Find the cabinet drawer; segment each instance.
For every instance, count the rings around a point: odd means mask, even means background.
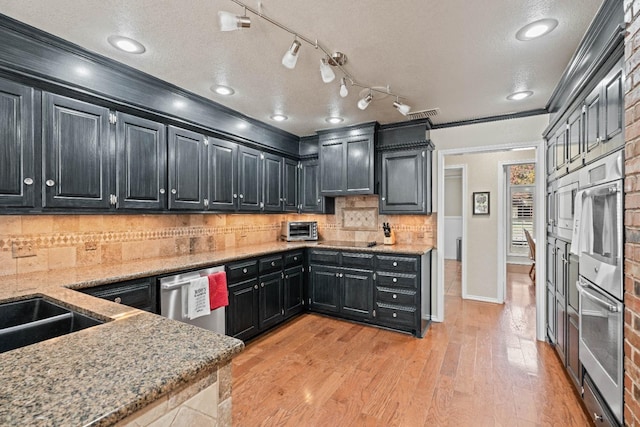
[[[411,290],[402,288],[389,288],[381,286],[377,286],[376,289],[376,301],[391,304],[395,304],[411,306],[415,306],[415,298],[416,294],[415,290]]]
[[[416,323],[416,318],[415,307],[410,307],[376,302],[377,309],[376,317],[379,321],[391,324],[405,325],[407,326],[414,327]]]
[[[374,265],[374,254],[360,253],[342,252],[342,265],[348,267],[352,267],[364,269],[372,270]]]
[[[388,287],[394,287],[417,288],[417,276],[414,274],[407,274],[384,272],[376,272],[376,281],[378,285]]]
[[[286,253],[284,256],[284,262],[286,267],[294,266],[303,263],[303,252],[301,251],[296,251],[298,252]]]
[[[140,281],[135,281],[105,285],[86,289],[80,289],[81,292],[107,300],[122,304],[147,311],[153,312],[157,312],[156,307],[156,294],[154,281],[150,280],[142,280]]]
[[[310,263],[326,264],[339,265],[340,253],[339,251],[328,251],[314,250],[310,250]]]
[[[277,254],[279,255],[275,255],[261,258],[259,261],[259,271],[261,274],[270,272],[275,271],[282,270],[283,264],[283,259],[281,254]]]
[[[390,271],[407,272],[418,272],[418,262],[417,258],[413,257],[390,256],[382,255],[377,255],[377,268],[380,270]]]
[[[228,264],[226,268],[227,270],[227,278],[228,282],[237,282],[241,280],[245,280],[252,277],[257,275],[258,271],[258,263],[255,259],[253,260],[245,261],[233,263]]]
[[[612,427],[618,425],[613,419],[613,417],[609,411],[602,402],[598,391],[593,385],[591,380],[587,373],[583,381],[584,395],[583,400],[588,410],[588,414],[593,418],[591,418],[598,427],[605,427],[607,426]]]

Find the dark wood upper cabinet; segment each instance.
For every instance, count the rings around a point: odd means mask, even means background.
[[[283,198],[282,194],[283,188],[283,157],[267,153],[262,153],[263,161],[262,198],[264,211],[278,212],[283,210]]]
[[[286,158],[284,159],[283,170],[283,211],[294,212],[299,209],[298,185],[299,181],[298,177],[299,175],[299,164],[297,161]]]
[[[424,148],[404,151],[396,151],[382,152],[381,157],[380,213],[410,213],[414,214],[431,213],[431,151]]]
[[[346,178],[345,189],[346,195],[357,194],[373,194],[374,190],[374,152],[373,137],[365,136],[348,138],[345,142],[346,160]]]
[[[233,211],[237,209],[238,203],[238,145],[231,142],[209,137],[208,153],[209,163],[208,169],[209,183],[209,210]]]
[[[117,203],[117,208],[134,209],[167,209],[167,151],[166,128],[164,124],[123,113],[117,113],[116,138],[116,159],[117,178],[116,182],[118,198]]]
[[[35,207],[35,193],[39,183],[36,176],[35,164],[34,123],[33,111],[34,107],[34,89],[0,78],[0,206],[13,207]]]
[[[238,209],[246,211],[257,211],[261,210],[262,180],[262,153],[258,150],[243,146],[239,146],[239,172],[239,180]]]
[[[108,208],[111,203],[110,180],[111,174],[109,109],[103,107],[48,93],[43,94],[43,156],[44,206],[55,208]]]
[[[322,200],[323,198],[320,194],[320,187],[319,164],[318,159],[312,159],[310,160],[304,160],[301,162],[300,189],[300,194],[301,212],[322,212]]]
[[[345,162],[344,143],[341,141],[330,141],[323,144],[320,148],[320,169],[321,194],[341,195],[344,193],[345,169]]]
[[[205,210],[206,181],[206,152],[205,137],[201,134],[176,127],[170,125],[169,130],[168,159],[169,189],[169,209]]]

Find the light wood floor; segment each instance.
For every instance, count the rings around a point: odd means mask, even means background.
[[[251,343],[233,362],[233,425],[238,426],[523,426],[585,426],[590,425],[553,350],[548,344],[535,340],[535,295],[529,277],[525,273],[508,273],[508,299],[506,304],[499,305],[462,300],[454,282],[446,288],[446,322],[432,324],[424,339],[311,314],[304,315]],[[457,266],[447,265],[451,269],[459,271]]]

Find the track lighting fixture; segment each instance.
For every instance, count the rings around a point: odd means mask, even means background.
[[[237,16],[232,13],[222,11],[218,12],[221,31],[230,31],[250,27],[251,23],[250,18],[246,16],[248,12],[290,34],[294,36],[294,41],[282,59],[282,64],[289,69],[295,68],[302,41],[312,46],[323,54],[320,64],[320,71],[323,82],[328,83],[334,81],[336,76],[334,68],[338,69],[341,73],[339,94],[343,98],[347,97],[349,93],[346,82],[349,81],[350,85],[361,88],[369,93],[363,96],[360,91],[361,98],[357,104],[361,110],[365,110],[374,99],[374,95],[393,96],[397,98],[393,105],[402,114],[406,116],[412,108],[408,105],[401,103],[398,99],[403,97],[391,92],[388,85],[385,87],[368,85],[357,81],[345,68],[347,61],[347,56],[341,52],[330,53],[319,41],[305,36],[287,26],[264,14],[260,6],[256,9],[248,6],[240,0],[230,0],[234,3],[244,8],[244,16]]]
[[[343,98],[347,96],[349,92],[346,86],[346,80],[343,76],[343,78],[341,78],[340,90],[339,92],[341,97],[343,97]]]
[[[326,58],[322,58],[320,62],[320,71],[322,79],[324,83],[328,83],[332,82],[335,78],[335,74],[327,62]]]
[[[301,46],[301,43],[295,38],[291,46],[285,54],[282,59],[282,63],[286,68],[290,69],[294,69],[296,65],[298,57],[298,53]]]
[[[373,97],[371,93],[371,91],[369,91],[369,93],[358,101],[357,105],[359,109],[364,110],[367,108],[373,99]]]
[[[411,108],[411,107],[403,103],[399,102],[398,98],[395,99],[397,100],[393,102],[393,106],[403,115],[405,116],[410,112]]]
[[[246,14],[246,8],[244,16],[238,16],[230,12],[222,11],[218,11],[218,18],[221,31],[229,31],[238,30],[244,28],[250,28],[251,22],[250,18]]]

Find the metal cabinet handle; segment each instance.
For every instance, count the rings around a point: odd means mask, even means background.
[[[166,190],[164,188],[160,188],[159,191],[160,194],[165,194]]]
[[[264,287],[264,283],[261,283],[260,285],[263,289]]]
[[[397,317],[397,313],[394,312],[392,315],[395,319]]]
[[[258,289],[258,285],[256,285],[258,284],[254,285],[254,289],[258,290],[256,289]]]
[[[239,194],[239,198],[242,199],[244,198],[244,195],[243,194]]]
[[[395,267],[398,265],[397,262],[394,261],[393,264],[394,268]]]
[[[598,422],[602,422],[604,420],[602,415],[600,415],[594,412],[594,421]]]
[[[248,270],[246,269],[248,268],[243,268],[242,272],[243,270],[243,274],[244,272],[246,274]]]
[[[275,266],[276,265],[275,261],[272,261],[271,264],[271,266]]]
[[[387,199],[384,197],[382,197],[381,200],[384,201]]]
[[[397,282],[397,278],[394,277],[392,280],[395,284]]]
[[[55,185],[55,181],[50,179],[48,179],[47,181],[46,179],[45,185],[49,187],[53,187]]]
[[[177,192],[177,190],[176,189],[172,189],[171,192],[171,193],[175,195]]]
[[[393,294],[392,297],[393,299],[397,299],[397,294]]]
[[[28,177],[24,179],[24,184],[27,185],[32,185],[34,181],[33,180],[32,178]]]
[[[340,277],[338,272],[337,274],[336,272],[336,277]]]
[[[288,279],[289,277],[289,275],[285,275],[285,278]]]
[[[296,257],[292,258],[295,260],[293,261],[297,261],[298,258]]]
[[[121,303],[122,301],[121,297],[116,297],[115,299],[114,297],[114,302],[117,303]]]
[[[319,197],[317,200],[317,203],[320,203],[321,201],[321,200]]]
[[[233,196],[234,199],[237,199],[238,198],[238,194],[236,193],[234,193]]]

